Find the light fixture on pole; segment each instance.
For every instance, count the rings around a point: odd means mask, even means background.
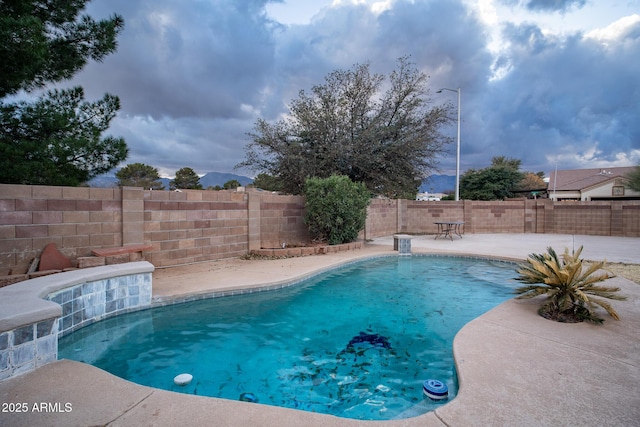
[[[456,89],[442,88],[435,93],[442,93],[443,90],[445,90],[453,92],[457,92],[458,111],[457,126],[457,140],[456,163],[456,177],[455,200],[458,201],[459,199],[460,177],[460,136],[461,114],[461,88]]]

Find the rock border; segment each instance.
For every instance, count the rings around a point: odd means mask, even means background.
[[[336,245],[308,246],[302,247],[280,248],[264,248],[250,251],[249,253],[252,255],[277,258],[290,257],[295,257],[315,255],[334,253],[358,249],[362,249],[363,245],[363,242],[352,242]]]

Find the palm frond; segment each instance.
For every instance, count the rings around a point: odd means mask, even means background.
[[[523,287],[515,288],[514,293],[519,294],[515,299],[527,299],[531,298],[548,293],[550,289],[546,287],[542,286],[527,286]]]
[[[621,289],[617,287],[613,287],[595,286],[591,285],[582,289],[585,294],[593,295],[597,297],[605,298],[613,300],[621,300],[619,301],[627,300],[627,296],[617,294]]]
[[[614,319],[616,320],[620,320],[620,318],[617,313],[609,303],[605,301],[598,298],[591,298],[590,301],[591,303],[596,304],[605,309],[610,316]]]
[[[589,286],[595,283],[601,282],[610,278],[607,273],[601,274],[595,274],[595,273],[588,276],[581,276],[576,282],[576,286],[580,287],[584,287]]]
[[[561,265],[561,263],[557,254],[555,250],[551,247],[547,247],[547,253],[552,260],[553,260],[555,264],[560,265]]]
[[[578,289],[576,289],[575,292],[575,294],[579,300],[585,303],[588,303],[589,301],[589,297],[582,291]]]

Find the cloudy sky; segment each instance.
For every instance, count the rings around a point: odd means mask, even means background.
[[[287,111],[287,104],[302,90],[323,82],[325,75],[336,69],[348,69],[357,63],[371,62],[371,71],[388,74],[400,56],[408,55],[429,76],[433,102],[457,102],[455,92],[434,93],[442,87],[462,89],[461,171],[489,166],[492,156],[506,156],[521,159],[525,170],[549,174],[556,166],[560,169],[629,166],[640,164],[640,0],[163,0],[92,0],[87,11],[97,19],[117,13],[125,18],[125,29],[119,38],[119,50],[100,63],[90,65],[70,83],[83,85],[88,99],[98,99],[106,92],[120,96],[122,107],[109,132],[125,138],[132,152],[126,163],[141,162],[157,167],[163,176],[173,176],[177,169],[187,166],[202,174],[210,171],[229,172],[243,159],[247,136],[258,116],[273,121]],[[455,145],[441,160],[439,173],[455,174]],[[456,130],[454,125],[448,131],[455,140]],[[249,170],[234,171],[252,176]]]

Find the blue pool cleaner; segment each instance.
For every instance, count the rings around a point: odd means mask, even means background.
[[[433,379],[429,379],[423,382],[423,393],[432,400],[436,401],[443,400],[448,398],[448,388],[443,382]]]
[[[253,393],[245,392],[240,395],[239,400],[242,401],[246,402],[257,403],[258,401],[258,399]]]

